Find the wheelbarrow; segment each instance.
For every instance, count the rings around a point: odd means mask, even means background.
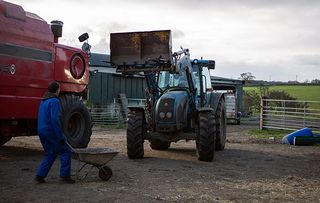
[[[99,176],[101,179],[106,181],[110,179],[112,175],[112,169],[105,165],[119,153],[108,148],[86,148],[82,149],[76,148],[71,148],[74,153],[75,157],[77,158],[79,162],[84,162],[84,163],[80,168],[79,166],[76,175],[78,179],[78,175],[83,168],[88,164],[98,168],[99,170]],[[84,176],[84,178],[86,177],[88,173]]]

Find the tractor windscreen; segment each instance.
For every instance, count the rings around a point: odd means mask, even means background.
[[[162,71],[160,72],[159,73],[158,84],[159,88],[160,88],[163,90],[171,88],[176,87],[188,88],[188,83],[187,78],[184,72],[176,73],[169,73],[169,71]]]

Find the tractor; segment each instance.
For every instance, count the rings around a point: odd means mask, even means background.
[[[211,60],[195,59],[190,59],[190,54],[188,49],[182,49],[172,54],[171,39],[171,30],[161,30],[159,31],[116,33],[110,33],[111,64],[115,67],[117,72],[127,75],[137,74],[145,76],[146,86],[146,101],[144,107],[129,107],[127,126],[127,154],[130,159],[138,159],[144,157],[144,140],[149,140],[151,149],[158,150],[165,150],[169,148],[172,142],[176,142],[180,140],[195,140],[198,158],[201,161],[213,161],[215,150],[222,150],[225,148],[226,136],[226,118],[225,101],[223,93],[214,92],[211,85],[210,74],[210,70],[215,68],[215,61]]]

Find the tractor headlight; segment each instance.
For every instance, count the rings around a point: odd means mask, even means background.
[[[166,118],[171,119],[172,117],[172,112],[167,112],[166,114]]]
[[[164,112],[160,112],[159,115],[160,118],[163,119],[165,118],[165,113]]]

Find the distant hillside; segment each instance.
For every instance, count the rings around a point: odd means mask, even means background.
[[[271,81],[271,82],[260,80],[251,80],[246,83],[246,86],[251,86],[268,85],[286,85],[284,86],[289,85],[305,85],[307,86],[320,85],[319,81],[318,80],[314,80],[317,82],[313,83],[302,83],[295,81],[281,82],[283,81]]]

